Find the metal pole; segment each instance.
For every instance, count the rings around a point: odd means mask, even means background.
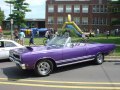
[[[11,41],[13,38],[13,19],[10,19],[10,25],[11,37]],[[10,16],[11,14],[11,2],[10,4]]]
[[[10,20],[11,26],[11,40],[13,40],[13,19]]]

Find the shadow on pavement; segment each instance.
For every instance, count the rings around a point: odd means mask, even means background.
[[[20,79],[33,78],[41,78],[43,77],[39,77],[35,74],[34,70],[24,70],[24,71],[15,66],[12,67],[2,68],[2,70],[4,74],[5,75],[6,75],[9,81],[16,81]],[[88,62],[80,63],[72,65],[61,67],[54,70],[52,74],[59,73],[67,71],[76,69],[81,68],[88,66],[94,65],[96,65],[92,63],[94,62],[89,62],[91,61]]]
[[[15,66],[13,67],[2,68],[2,70],[4,74],[5,75],[6,75],[9,81],[16,81],[20,79],[24,79],[32,77],[36,77],[33,70],[26,70],[24,71],[20,69]]]
[[[115,62],[114,66],[115,65],[120,65],[120,62]]]

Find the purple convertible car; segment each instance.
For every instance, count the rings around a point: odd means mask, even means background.
[[[53,39],[48,42],[46,46],[39,46],[27,47],[16,49],[10,50],[10,55],[9,57],[11,61],[15,62],[17,66],[19,66],[23,69],[34,69],[40,77],[41,76],[46,76],[50,74],[53,70],[56,67],[60,67],[77,63],[89,61],[93,60],[96,64],[102,64],[104,60],[104,56],[109,54],[110,53],[115,49],[115,45],[113,44],[108,44],[92,43],[94,44],[86,43],[72,43],[71,41],[71,37],[54,37]]]

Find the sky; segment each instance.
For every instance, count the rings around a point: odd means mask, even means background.
[[[27,3],[29,3],[29,7],[31,10],[31,12],[26,13],[26,17],[24,18],[31,19],[45,19],[45,1],[47,0],[26,0]],[[9,16],[10,12],[10,5],[4,2],[6,0],[0,0],[0,6],[3,11],[4,11],[5,17],[6,18]],[[13,8],[13,7],[12,6],[12,8]]]

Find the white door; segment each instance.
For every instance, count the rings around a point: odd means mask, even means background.
[[[16,47],[17,47],[13,42],[5,41],[4,42],[0,42],[1,43],[0,54],[0,59],[5,59],[9,58],[9,50],[14,49]]]
[[[6,58],[6,54],[7,52],[4,46],[4,41],[0,41],[0,59],[5,59]]]

